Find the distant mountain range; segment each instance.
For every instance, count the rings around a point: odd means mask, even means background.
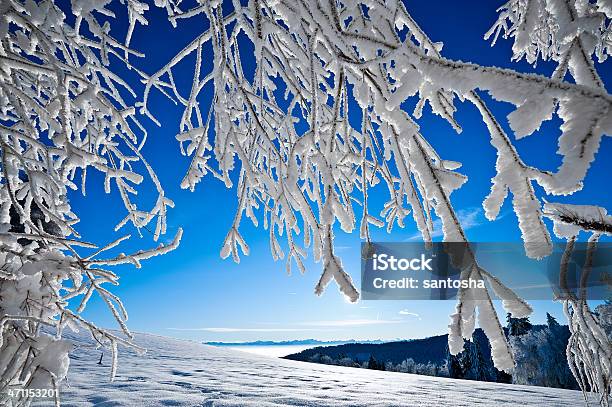
[[[272,341],[267,341],[239,342],[217,342],[213,341],[207,342],[202,342],[206,345],[217,346],[275,346],[318,345],[324,346],[325,345],[337,345],[361,343],[362,344],[379,344],[388,342],[391,340],[356,340],[352,339],[346,340],[322,341],[314,339],[304,339],[302,340]]]

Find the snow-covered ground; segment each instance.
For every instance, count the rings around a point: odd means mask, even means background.
[[[110,355],[105,354],[103,365],[97,365],[101,351],[92,349],[85,343],[73,352],[68,380],[61,393],[64,406],[215,406],[441,406],[579,406],[583,404],[581,392],[527,386],[509,385],[428,377],[408,374],[331,366],[286,360],[213,347],[191,342],[138,333],[137,342],[149,350],[143,357],[124,349],[120,354],[118,373],[115,382],[109,383]],[[35,403],[36,406],[51,405],[48,403]]]
[[[236,346],[224,346],[223,348],[227,349],[267,356],[277,357],[281,357],[300,352],[307,349],[313,348],[319,346],[323,346],[320,344],[312,344],[310,345],[275,345],[257,346],[253,345],[243,346],[238,345]]]

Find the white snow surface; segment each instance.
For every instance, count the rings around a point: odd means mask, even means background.
[[[93,348],[91,342],[73,336],[77,346],[71,354],[71,364],[67,382],[61,388],[62,405],[66,407],[77,406],[280,406],[514,406],[581,406],[583,402],[581,392],[530,386],[510,385],[432,377],[402,373],[378,371],[293,361],[208,346],[194,342],[168,338],[147,334],[136,334],[136,343],[149,349],[145,355],[139,356],[134,352],[124,349],[120,351],[117,375],[114,382],[109,382],[110,354],[105,354],[102,366],[97,365],[101,351]],[[52,399],[32,404],[36,406],[52,405]]]

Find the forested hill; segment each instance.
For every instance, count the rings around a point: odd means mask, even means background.
[[[318,363],[372,369],[485,381],[524,384],[573,389],[578,388],[567,364],[565,352],[570,334],[567,326],[559,324],[549,315],[547,325],[531,325],[527,318],[509,318],[508,326],[504,330],[514,353],[516,365],[512,376],[496,369],[493,364],[490,344],[482,329],[475,329],[472,341],[466,341],[462,352],[454,356],[448,353],[448,335],[440,335],[422,339],[390,342],[381,344],[359,343],[315,347],[284,357],[287,359]]]
[[[326,355],[333,359],[341,359],[345,357],[349,357],[358,363],[366,361],[372,356],[377,360],[386,362],[399,363],[411,357],[417,363],[426,363],[430,362],[440,364],[446,360],[447,346],[447,335],[439,335],[422,339],[391,342],[375,344],[369,343],[358,343],[344,344],[332,346],[321,346],[308,349],[285,357],[287,359],[302,361],[309,361],[315,355]]]

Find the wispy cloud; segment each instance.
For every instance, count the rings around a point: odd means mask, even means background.
[[[387,324],[400,323],[401,321],[392,320],[370,319],[351,319],[347,320],[338,320],[316,321],[303,322],[299,325],[322,327],[340,327],[359,326],[374,325]]]
[[[473,208],[461,209],[456,212],[459,222],[465,230],[478,226],[483,223],[484,219],[482,215],[482,209],[478,206]],[[433,230],[431,236],[432,238],[439,237],[443,235],[441,219],[438,218],[432,221]],[[422,236],[420,232],[418,232],[408,238],[408,240],[421,240]]]
[[[552,289],[552,284],[550,283],[543,283],[545,284],[525,285],[526,286],[510,287],[514,290],[519,290],[538,289]]]
[[[394,324],[405,322],[401,320],[385,320],[377,318],[378,319],[357,319],[335,320],[309,321],[291,324],[295,326],[293,327],[264,328],[254,327],[204,327],[182,328],[165,328],[174,331],[195,331],[219,333],[260,333],[291,332],[322,331],[340,327],[353,327],[373,325]]]
[[[403,309],[399,311],[400,316],[401,315],[408,316],[420,317],[421,316],[417,313],[411,312],[410,311],[406,309]]]
[[[167,328],[168,330],[179,331],[200,331],[209,332],[224,333],[247,332],[263,332],[267,333],[274,332],[294,332],[311,331],[314,329],[302,328],[253,328],[231,327],[199,327],[197,328]]]
[[[344,246],[338,245],[340,246],[334,246],[334,250],[337,251],[343,251],[350,250],[354,247],[350,246]]]

